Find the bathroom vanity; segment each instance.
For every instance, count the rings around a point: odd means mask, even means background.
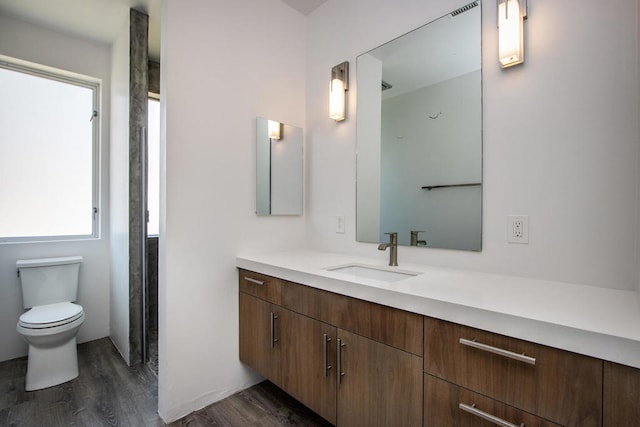
[[[408,426],[421,424],[423,333],[422,316],[403,311],[247,271],[240,269],[240,359],[333,424],[344,425],[373,425],[384,419]]]
[[[612,426],[633,425],[640,417],[637,403],[640,378],[640,333],[632,327],[640,323],[639,304],[636,293],[513,277],[401,264],[402,278],[374,278],[346,273],[340,267],[356,265],[365,270],[397,271],[376,260],[306,251],[239,257],[240,359],[334,425],[401,425],[406,426],[481,425],[572,426]]]

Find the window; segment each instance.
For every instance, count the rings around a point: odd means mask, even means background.
[[[98,125],[99,82],[81,79],[57,72],[0,61],[0,157],[0,242],[60,240],[98,237]]]
[[[149,214],[147,228],[147,235],[152,236],[159,235],[159,214],[160,174],[159,170],[160,162],[159,158],[160,134],[160,103],[158,99],[149,98],[148,103],[148,172],[147,207]]]

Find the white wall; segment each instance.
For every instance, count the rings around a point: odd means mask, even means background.
[[[416,262],[623,289],[634,289],[638,280],[638,194],[639,172],[637,8],[635,0],[600,2],[538,0],[531,3],[526,28],[526,63],[505,71],[498,67],[495,1],[483,2],[483,123],[484,129],[483,248],[481,253],[400,247],[399,262]],[[467,2],[397,0],[330,0],[309,16],[307,76],[307,242],[316,249],[387,257],[373,245],[355,243],[355,145],[357,81],[355,71],[351,69],[348,119],[338,124],[328,118],[328,76],[332,66],[348,59],[352,65],[358,55],[444,14]],[[530,244],[522,245],[506,244],[506,223],[508,214],[530,214]],[[347,234],[334,233],[335,215],[346,214]]]
[[[79,297],[78,301],[84,308],[86,319],[78,334],[79,343],[107,336],[109,332],[109,261],[108,221],[109,201],[107,176],[109,143],[110,83],[110,50],[108,46],[85,41],[61,33],[48,30],[4,16],[0,16],[0,54],[56,68],[102,79],[101,152],[101,230],[103,238],[99,240],[9,244],[0,244],[0,344],[0,361],[26,355],[27,346],[14,328],[20,315],[24,311],[19,280],[16,276],[15,261],[19,259],[74,255],[82,255],[84,260],[80,270]]]
[[[110,298],[110,337],[128,365],[130,359],[129,338],[129,303],[130,299],[129,288],[129,113],[130,51],[130,32],[129,13],[126,18],[111,49],[111,101],[110,187],[111,192],[110,267],[111,275]]]
[[[161,216],[159,305],[159,413],[168,422],[252,384],[258,379],[238,361],[238,291],[235,258],[238,253],[261,252],[303,246],[305,231],[305,217],[256,217],[255,212],[255,117],[266,117],[305,129],[305,62],[306,18],[278,0],[237,0],[221,1],[197,0],[169,1],[163,3],[162,86],[162,104],[166,117],[163,140],[166,193],[161,203],[166,207]]]

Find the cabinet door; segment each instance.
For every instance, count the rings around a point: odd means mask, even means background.
[[[604,427],[608,427],[637,426],[640,421],[640,370],[638,369],[609,362],[605,362],[604,367],[604,400],[603,404],[604,418]]]
[[[282,330],[281,368],[282,380],[282,387],[285,391],[331,423],[336,425],[336,391],[335,358],[336,328],[311,318],[292,312],[286,311],[286,330]]]
[[[282,321],[287,320],[282,317],[278,307],[255,297],[239,292],[239,354],[240,360],[277,385],[281,387],[280,368],[280,344],[279,338]]]
[[[337,351],[336,375],[338,379],[338,411],[337,426],[401,426],[405,427],[422,425],[422,358],[417,356],[340,329],[338,329],[338,345],[343,344]]]

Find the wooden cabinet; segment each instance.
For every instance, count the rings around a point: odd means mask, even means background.
[[[537,344],[408,312],[247,271],[239,270],[240,359],[331,423],[340,426],[491,426],[496,425],[614,427],[640,425],[640,370]]]
[[[344,330],[338,330],[340,346],[337,362],[341,373],[338,388],[338,426],[420,426],[422,422],[422,358]]]
[[[600,426],[602,418],[602,361],[592,358],[480,330],[425,317],[425,346],[424,369],[426,373],[562,425],[575,426]]]
[[[239,299],[240,303],[240,341],[239,354],[240,360],[253,368],[262,375],[331,423],[336,424],[336,391],[335,356],[336,328],[313,319],[298,314],[240,291]]]
[[[610,362],[604,362],[604,369],[603,423],[604,427],[627,427],[638,426],[640,423],[640,369],[630,367]]]
[[[391,425],[418,426],[422,424],[422,316],[359,300],[334,294],[240,270],[240,359],[327,420],[339,426],[386,426]]]

